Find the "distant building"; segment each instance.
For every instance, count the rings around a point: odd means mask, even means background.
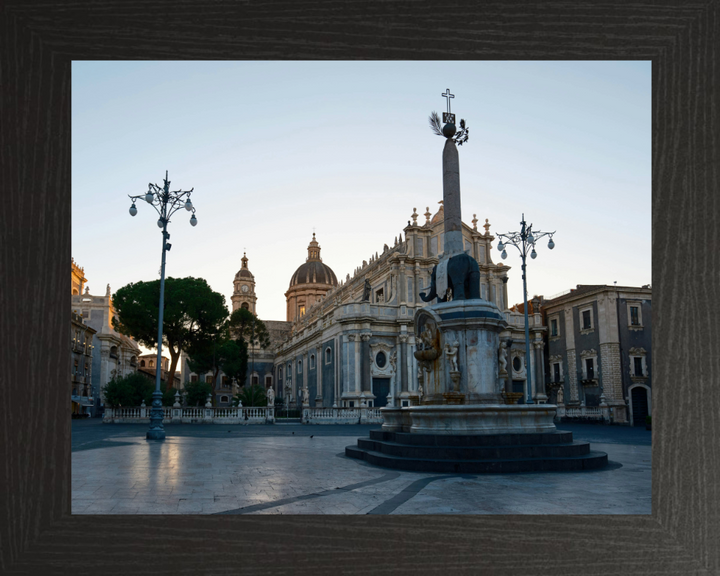
[[[157,353],[142,354],[138,358],[139,361],[137,371],[148,377],[154,383],[156,382],[157,366]],[[162,356],[161,367],[161,382],[167,383],[169,379],[169,366],[170,362],[167,357]],[[181,391],[182,387],[181,372],[176,371],[173,381],[173,386]]]
[[[72,414],[91,414],[94,403],[92,380],[93,339],[97,331],[83,323],[83,318],[74,312],[71,312],[71,408]]]
[[[110,286],[108,285],[104,296],[91,295],[86,285],[84,294],[72,294],[72,312],[81,317],[83,323],[95,330],[92,342],[93,347],[92,352],[91,381],[94,404],[92,411],[92,416],[99,416],[104,406],[103,388],[115,375],[124,376],[137,370],[140,349],[137,343],[132,339],[119,333],[112,328],[112,319],[115,314],[110,291]],[[75,288],[76,266],[73,261],[73,293]],[[86,281],[83,275],[82,282]]]
[[[566,293],[542,302],[542,314],[547,328],[547,375],[552,403],[557,400],[558,390],[562,389],[561,397],[566,406],[599,406],[603,398],[609,407],[611,422],[643,425],[652,405],[651,286],[627,287],[600,285],[579,285]]]

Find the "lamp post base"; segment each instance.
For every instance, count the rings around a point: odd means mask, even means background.
[[[146,439],[151,440],[163,440],[166,438],[165,429],[160,429],[158,430],[148,430],[146,434]]]

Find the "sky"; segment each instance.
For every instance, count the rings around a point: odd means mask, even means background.
[[[519,231],[522,215],[535,230],[556,232],[552,252],[544,239],[537,243],[537,259],[528,261],[528,294],[550,297],[581,284],[639,286],[651,283],[651,65],[650,61],[328,62],[247,61],[231,62],[72,62],[72,257],[84,269],[91,294],[104,295],[108,283],[113,292],[130,282],[159,280],[162,240],[154,208],[138,201],[136,217],[129,216],[130,195],[145,195],[150,181],[161,186],[167,170],[172,190],[191,190],[198,225],[191,227],[188,212],[181,210],[169,222],[172,248],[167,254],[166,277],[202,277],[231,304],[232,284],[245,250],[256,282],[257,312],[262,320],[286,320],[285,295],[291,276],[307,257],[307,247],[315,230],[323,261],[342,279],[402,232],[416,207],[422,224],[427,206],[435,214],[442,199],[442,154],[444,140],[429,129],[428,115],[447,111],[446,88],[454,95],[451,111],[469,127],[469,141],[459,148],[462,220],[469,225],[477,213],[479,230],[488,218],[491,234]],[[510,266],[508,288],[510,304],[523,302],[520,254],[512,247],[503,262],[493,241],[493,260]]]

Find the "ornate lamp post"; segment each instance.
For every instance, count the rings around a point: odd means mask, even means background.
[[[537,256],[535,245],[536,241],[545,236],[550,236],[548,244],[548,248],[552,250],[555,245],[552,238],[556,231],[550,232],[532,231],[532,225],[526,225],[523,213],[521,224],[521,231],[502,234],[496,234],[500,239],[498,246],[498,250],[502,250],[501,257],[506,260],[507,254],[505,249],[508,244],[514,246],[519,250],[522,261],[522,271],[524,307],[525,340],[526,356],[525,360],[526,366],[527,383],[526,404],[534,404],[531,394],[532,386],[530,363],[530,351],[529,328],[527,295],[526,274],[526,258],[528,254],[528,249],[531,248],[530,257],[534,260]]]
[[[156,388],[152,396],[153,400],[150,416],[150,427],[145,438],[159,440],[165,439],[165,431],[162,424],[163,417],[161,383],[163,321],[164,305],[164,291],[166,252],[171,249],[171,244],[166,241],[170,238],[167,228],[171,216],[182,207],[193,213],[189,221],[192,226],[196,225],[195,209],[191,203],[190,196],[194,188],[189,191],[170,191],[167,170],[163,187],[150,183],[147,194],[136,196],[129,196],[133,202],[129,210],[131,216],[135,216],[137,212],[135,201],[141,198],[154,207],[160,216],[157,222],[158,227],[162,229],[163,236],[158,331],[156,382]]]

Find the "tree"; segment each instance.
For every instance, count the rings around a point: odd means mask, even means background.
[[[212,393],[212,389],[210,385],[204,382],[198,381],[188,383],[185,388],[186,394],[186,402],[188,406],[205,406],[207,396]]]
[[[132,407],[136,407],[141,405],[143,401],[149,406],[152,404],[152,394],[155,388],[154,383],[144,375],[136,372],[123,377],[114,376],[103,388],[103,392],[106,404],[114,408],[119,406]],[[163,394],[162,402],[164,406],[169,406],[173,405],[175,398],[173,389],[167,390],[165,385],[161,385],[161,390]]]
[[[171,359],[168,391],[172,386],[181,350],[187,350],[198,343],[209,338],[209,335],[220,332],[228,314],[224,296],[212,290],[204,279],[190,277],[177,279],[170,277],[165,280],[163,327],[163,345],[169,352]],[[155,281],[131,283],[119,289],[112,298],[116,313],[113,319],[113,326],[118,332],[132,337],[141,344],[149,348],[157,347],[157,336],[159,312],[160,280]]]
[[[266,391],[261,385],[253,385],[248,387],[243,387],[233,399],[233,405],[237,407],[241,399],[243,407],[253,407],[257,406],[261,407],[267,405]]]
[[[214,383],[221,369],[228,378],[235,378],[241,381],[244,377],[247,367],[247,346],[243,340],[232,340],[226,323],[220,332],[200,340],[187,351],[189,358],[188,364],[191,370],[199,375],[212,371]]]
[[[271,341],[266,326],[260,319],[247,309],[239,308],[232,313],[228,321],[228,325],[230,332],[238,341],[242,340],[251,354],[255,348],[259,347],[264,349],[270,347]],[[246,368],[239,379],[244,384]]]

